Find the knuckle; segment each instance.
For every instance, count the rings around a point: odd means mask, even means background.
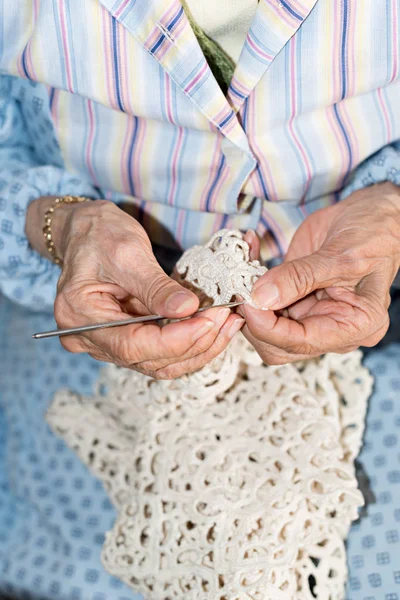
[[[117,240],[113,242],[113,247],[112,251],[113,259],[117,265],[123,265],[130,264],[132,267],[132,262],[133,246],[127,243],[126,240]]]
[[[196,356],[202,354],[206,352],[210,349],[214,342],[217,336],[217,333],[214,327],[213,329],[195,342],[192,346],[190,352],[191,356]]]
[[[145,291],[145,300],[148,305],[151,305],[152,300],[164,292],[167,288],[171,286],[172,281],[163,273],[153,274],[150,280]]]
[[[57,295],[54,305],[54,316],[56,323],[60,326],[65,326],[69,324],[69,320],[68,318],[71,312],[70,308],[70,304],[67,299],[64,293],[62,293]]]
[[[315,281],[314,270],[309,263],[305,260],[295,261],[286,264],[289,271],[289,276],[295,288],[298,295],[306,295],[313,289],[315,285]]]

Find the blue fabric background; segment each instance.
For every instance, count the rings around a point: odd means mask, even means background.
[[[100,563],[100,554],[105,531],[111,528],[115,517],[115,512],[101,485],[87,470],[64,442],[53,435],[45,422],[44,415],[54,393],[62,386],[88,394],[101,366],[85,355],[69,355],[55,339],[36,341],[30,337],[33,332],[53,328],[54,322],[49,315],[29,312],[2,298],[0,311],[0,592],[18,599],[47,600],[139,600],[139,596],[105,572]],[[368,515],[353,527],[347,546],[350,571],[347,600],[400,600],[400,344],[394,344],[372,351],[365,361],[376,377],[375,392],[371,399],[364,447],[360,458],[369,477],[376,497],[376,504],[369,506]]]

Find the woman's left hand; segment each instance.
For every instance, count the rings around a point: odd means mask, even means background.
[[[400,189],[388,182],[356,192],[341,202],[311,214],[298,229],[291,243],[284,263],[272,269],[258,280],[253,289],[253,300],[256,305],[271,310],[258,310],[246,304],[238,311],[247,319],[242,331],[258,352],[265,363],[277,365],[331,352],[346,353],[360,346],[374,346],[382,339],[389,325],[388,308],[390,304],[390,288],[400,267]]]

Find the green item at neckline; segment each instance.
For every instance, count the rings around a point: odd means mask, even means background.
[[[194,20],[188,8],[185,0],[181,0],[184,10],[208,64],[224,95],[226,95],[233,76],[236,64],[222,48],[219,44],[212,40]]]

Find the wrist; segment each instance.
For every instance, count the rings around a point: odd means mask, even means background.
[[[57,196],[47,196],[38,198],[31,203],[28,208],[26,220],[25,231],[32,248],[50,260],[54,259],[47,247],[47,241],[43,234],[43,228],[45,224],[45,216],[48,210],[55,206]],[[68,233],[71,227],[72,217],[84,203],[60,203],[51,215],[51,238],[53,242],[57,257],[62,261],[64,257],[68,238]]]

